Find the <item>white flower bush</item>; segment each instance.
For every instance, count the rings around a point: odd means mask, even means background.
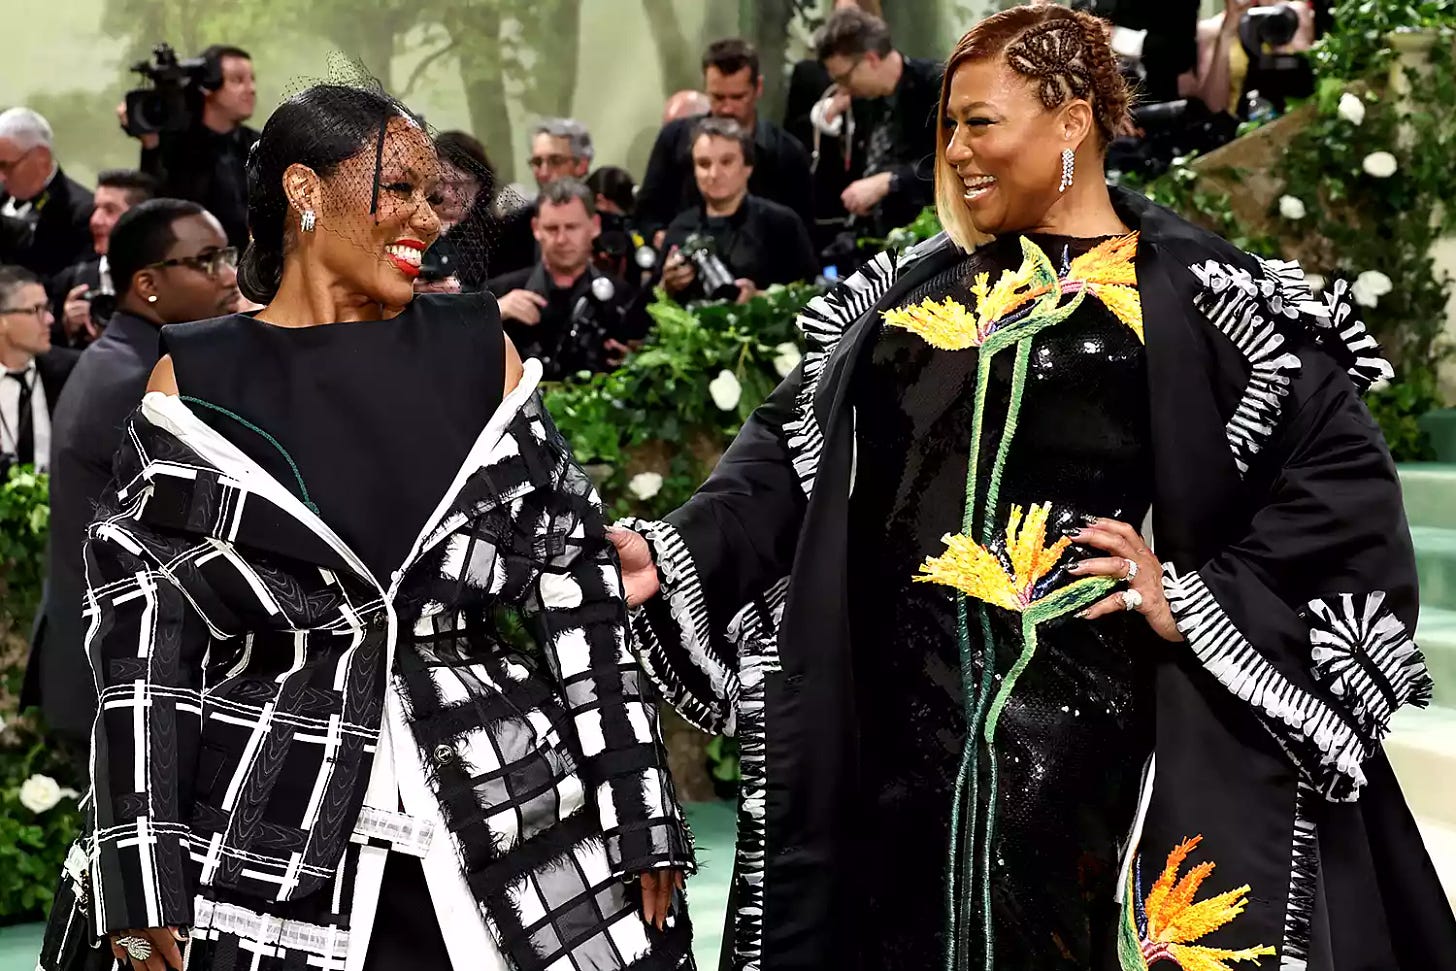
[[[785,342],[777,345],[774,349],[773,365],[777,374],[782,378],[786,378],[800,362],[802,355],[798,346],[791,342]]]
[[[1370,270],[1362,273],[1358,276],[1351,290],[1353,298],[1362,306],[1369,308],[1377,307],[1380,298],[1392,292],[1393,284],[1390,278],[1380,271]]]
[[[1305,279],[1306,284],[1312,293],[1319,293],[1325,288],[1327,281],[1325,277],[1321,274],[1305,272]]]
[[[664,480],[662,475],[654,472],[642,472],[633,476],[628,483],[628,489],[637,500],[646,501],[656,496],[661,490]]]
[[[1278,204],[1280,215],[1287,220],[1296,221],[1303,219],[1307,214],[1306,206],[1300,198],[1290,195],[1283,195],[1279,200]]]
[[[63,791],[55,779],[46,775],[36,774],[31,776],[21,785],[18,796],[20,802],[24,807],[37,814],[48,811],[62,799]]]
[[[709,392],[715,405],[722,411],[731,411],[736,409],[741,398],[742,390],[741,384],[734,373],[724,368],[709,384]]]
[[[1358,126],[1362,124],[1366,114],[1366,106],[1360,97],[1352,93],[1347,92],[1342,96],[1338,106],[1338,113],[1339,117],[1353,125]]]
[[[1383,179],[1391,177],[1398,170],[1398,163],[1396,157],[1388,151],[1377,151],[1366,156],[1362,164],[1364,171],[1370,176]]]

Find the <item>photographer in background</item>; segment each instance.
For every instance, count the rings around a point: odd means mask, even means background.
[[[757,50],[745,40],[733,38],[710,43],[703,56],[702,66],[710,108],[708,117],[733,120],[752,137],[757,162],[750,189],[758,196],[773,201],[796,211],[806,223],[813,219],[813,184],[808,153],[802,144],[777,124],[759,115],[758,106],[764,89]],[[702,115],[671,121],[661,129],[652,151],[637,198],[638,225],[645,237],[652,238],[670,222],[677,213],[702,201],[693,176],[692,146],[695,140],[695,127]]]
[[[15,107],[0,113],[0,215],[0,263],[22,266],[46,279],[88,255],[92,248],[88,225],[93,205],[93,194],[66,176],[54,157],[52,128],[42,116],[29,108]]]
[[[593,243],[602,229],[594,191],[575,178],[562,178],[545,184],[537,201],[532,226],[541,253],[538,263],[491,279],[488,288],[497,298],[505,331],[523,356],[540,359],[545,380],[560,380],[580,371],[606,371],[618,364],[628,351],[628,344],[645,336],[647,325],[645,314],[634,313],[624,281],[592,266]]]
[[[595,154],[590,130],[581,122],[572,118],[546,118],[537,123],[532,131],[528,164],[539,192],[559,179],[585,180]],[[513,209],[502,213],[499,238],[493,250],[490,272],[495,275],[520,270],[535,265],[539,252],[534,233],[535,201],[522,201],[518,193],[508,188],[500,193],[502,204],[522,202]]]
[[[52,330],[53,346],[81,348],[95,340],[115,309],[115,294],[107,258],[110,233],[120,217],[132,207],[155,196],[156,184],[154,179],[138,170],[105,170],[99,175],[89,227],[94,255],[63,270],[51,279],[48,289],[52,302],[55,321]]]
[[[840,140],[842,164],[848,164],[851,180],[838,200],[855,236],[885,236],[890,230],[913,221],[933,201],[932,148],[941,136],[936,130],[942,71],[940,62],[911,58],[896,50],[886,21],[852,5],[835,10],[816,39],[816,53],[835,86],[835,93],[817,102],[810,111],[811,122],[822,134]],[[826,218],[825,206],[821,205],[820,220]]]
[[[1313,76],[1306,59],[1298,57],[1311,49],[1317,37],[1314,6],[1304,0],[1226,0],[1224,12],[1200,22],[1197,28],[1197,64],[1180,78],[1180,95],[1200,99],[1212,112],[1225,112],[1242,120],[1249,120],[1252,94],[1268,101],[1275,111],[1282,111],[1286,98],[1308,96],[1313,90]],[[1266,44],[1264,38],[1271,33],[1284,43]],[[1278,60],[1273,64],[1264,63],[1272,57]]]
[[[151,132],[136,135],[142,145],[140,169],[158,180],[158,195],[197,202],[221,222],[231,245],[241,250],[248,244],[245,164],[249,151],[258,138],[258,132],[242,124],[254,113],[256,102],[255,78],[250,54],[235,46],[213,45],[198,56],[207,66],[196,86],[201,92],[186,91],[195,108],[192,124],[186,130]],[[118,110],[124,128],[128,123],[125,103]]]
[[[804,222],[793,210],[748,192],[755,159],[756,141],[733,120],[710,117],[697,121],[691,145],[695,180],[702,202],[680,213],[668,226],[663,242],[662,285],[667,292],[682,303],[694,299],[727,299],[744,302],[769,285],[815,279],[819,266]]]
[[[1180,97],[1180,76],[1195,67],[1197,50],[1195,41],[1200,4],[1199,0],[1072,0],[1071,7],[1100,17],[1121,29],[1113,34],[1113,48],[1120,54],[1133,56],[1138,68],[1133,78],[1139,102],[1145,104],[1172,102]]]

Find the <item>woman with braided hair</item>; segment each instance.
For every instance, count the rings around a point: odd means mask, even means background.
[[[1316,299],[1297,265],[1260,260],[1103,179],[1103,150],[1128,124],[1128,96],[1101,21],[1048,3],[1005,10],[968,31],[946,64],[935,191],[944,234],[902,254],[885,254],[803,311],[805,359],[753,416],[700,492],[662,522],[629,521],[616,533],[644,665],[682,713],[705,727],[738,735],[743,772],[731,956],[736,968],[1026,971],[1454,968],[1456,925],[1380,745],[1396,708],[1427,703],[1432,684],[1415,644],[1416,574],[1393,463],[1358,393],[1389,370],[1341,284]]]

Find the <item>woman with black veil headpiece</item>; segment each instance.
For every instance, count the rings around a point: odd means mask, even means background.
[[[448,967],[542,971],[549,968],[658,969],[690,967],[690,930],[680,888],[693,851],[668,772],[652,697],[628,650],[622,583],[595,492],[540,403],[540,364],[517,357],[490,295],[413,294],[423,252],[437,238],[440,164],[433,141],[406,107],[373,90],[323,83],[293,96],[270,117],[248,167],[252,242],[239,269],[240,286],[263,310],[169,328],[149,392],[131,419],[86,544],[88,644],[102,707],[93,731],[89,825],[67,865],[39,966],[49,969],[128,960],[136,970]],[[500,618],[515,610],[537,636],[534,649],[507,640]]]

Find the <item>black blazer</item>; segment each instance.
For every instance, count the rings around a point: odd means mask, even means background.
[[[79,350],[63,347],[56,347],[35,359],[38,375],[45,396],[48,412],[54,422],[61,394],[81,355]]]
[[[647,236],[668,225],[682,209],[700,205],[702,201],[695,182],[691,157],[693,130],[703,115],[672,121],[662,128],[655,143],[637,196],[636,213],[640,229]],[[813,192],[808,153],[800,142],[777,125],[760,117],[754,131],[755,161],[749,184],[749,192],[794,210],[807,225],[813,221]]]
[[[33,234],[26,240],[11,238],[6,240],[4,253],[0,257],[4,262],[19,264],[43,277],[49,277],[94,254],[89,222],[94,205],[94,195],[59,169],[37,201],[39,213]],[[0,207],[11,199],[8,193],[0,192]]]
[[[52,732],[80,741],[88,737],[96,705],[95,692],[83,649],[82,602],[85,586],[83,551],[85,529],[112,475],[112,458],[120,443],[126,418],[139,405],[151,372],[159,358],[159,327],[127,313],[118,311],[96,343],[74,357],[65,392],[51,415],[51,508],[47,582],[43,615],[37,622],[23,695],[26,704],[39,704]]]

